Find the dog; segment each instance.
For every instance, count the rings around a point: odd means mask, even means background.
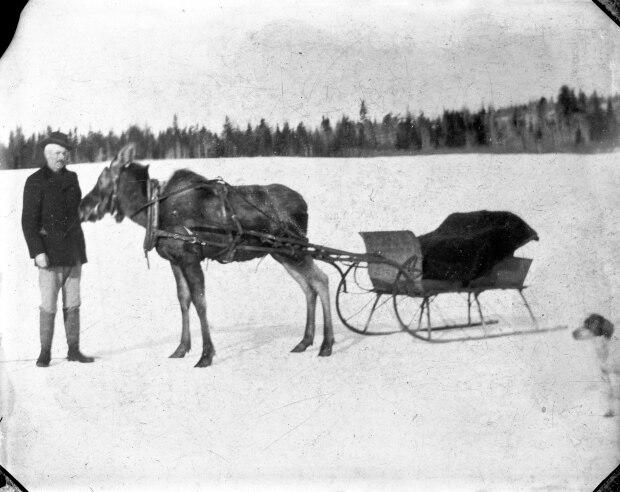
[[[604,415],[606,417],[612,417],[618,413],[618,401],[620,398],[620,339],[614,335],[614,325],[602,316],[598,314],[591,314],[584,321],[582,327],[573,331],[573,337],[577,340],[584,340],[589,339],[593,341],[597,357],[599,362],[603,380],[607,386],[608,410]]]

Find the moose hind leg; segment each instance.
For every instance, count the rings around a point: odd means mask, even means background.
[[[201,268],[200,261],[195,261],[197,262],[182,266],[184,275],[187,280],[191,294],[191,298],[200,320],[203,345],[202,353],[200,358],[195,367],[206,367],[211,365],[215,350],[211,339],[209,327],[206,314],[206,306],[204,282],[204,276]]]
[[[298,264],[280,257],[275,257],[276,260],[280,262],[291,276],[300,286],[306,298],[307,315],[306,316],[306,324],[303,339],[290,351],[295,353],[304,352],[307,348],[313,344],[315,332],[315,320],[317,293],[310,285],[307,278],[302,269],[300,269]]]
[[[317,293],[322,305],[324,334],[323,341],[320,348],[319,356],[330,356],[332,352],[332,347],[334,343],[334,337],[332,321],[329,288],[329,281],[327,276],[316,264],[312,258],[307,257],[308,265],[308,280],[311,286]]]
[[[179,264],[171,263],[172,270],[175,278],[177,289],[177,295],[181,309],[182,323],[182,330],[180,343],[176,350],[170,355],[170,358],[182,358],[191,350],[191,337],[189,327],[189,309],[192,301],[190,289],[187,281]]]

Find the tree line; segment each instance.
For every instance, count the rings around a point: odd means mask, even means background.
[[[253,127],[250,122],[242,129],[226,117],[221,131],[217,133],[197,125],[180,128],[175,114],[170,127],[155,134],[151,129],[133,125],[119,135],[111,131],[106,134],[90,131],[86,134],[79,134],[77,127],[67,132],[74,145],[72,162],[92,162],[109,161],[126,142],[136,143],[138,159],[204,158],[258,156],[344,157],[445,152],[590,152],[614,148],[617,144],[620,127],[617,114],[620,109],[620,95],[604,98],[594,92],[588,95],[563,85],[555,100],[543,98],[525,104],[500,108],[482,107],[475,113],[465,108],[458,110],[445,110],[437,117],[429,118],[422,113],[416,116],[410,111],[400,114],[387,113],[380,121],[369,118],[367,104],[362,99],[356,121],[345,115],[334,121],[324,115],[319,125],[311,129],[302,122],[292,128],[288,122],[272,126],[263,119]],[[0,167],[6,169],[38,167],[44,163],[40,142],[53,130],[26,136],[19,126],[9,134],[8,146],[0,145]]]

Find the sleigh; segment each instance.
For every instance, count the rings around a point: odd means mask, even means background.
[[[365,243],[367,254],[382,257],[391,262],[353,262],[344,273],[337,289],[336,304],[339,317],[345,326],[354,332],[366,335],[383,335],[404,331],[417,338],[430,342],[443,342],[489,338],[528,333],[538,333],[551,330],[541,329],[524,294],[526,287],[525,282],[532,259],[510,256],[496,263],[489,271],[465,284],[461,281],[439,280],[425,277],[423,270],[423,255],[419,239],[409,230],[398,231],[377,231],[360,233]],[[496,331],[491,328],[498,320],[484,317],[480,296],[485,292],[494,290],[511,291],[517,294],[531,321],[526,329]],[[466,313],[461,321],[436,325],[431,322],[431,306],[436,297],[449,294],[463,296],[466,300]],[[385,313],[386,309],[392,311],[396,329],[388,324],[389,317]],[[477,316],[472,315],[472,305],[476,306]],[[471,329],[482,328],[475,332]]]

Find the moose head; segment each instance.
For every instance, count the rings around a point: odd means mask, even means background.
[[[133,143],[129,143],[120,150],[109,166],[105,167],[99,176],[94,187],[82,200],[79,207],[80,221],[97,221],[101,219],[108,213],[114,217],[117,222],[121,222],[127,214],[131,214],[131,205],[132,199],[144,200],[146,185],[148,178],[148,166],[144,166],[134,162],[136,148]]]

